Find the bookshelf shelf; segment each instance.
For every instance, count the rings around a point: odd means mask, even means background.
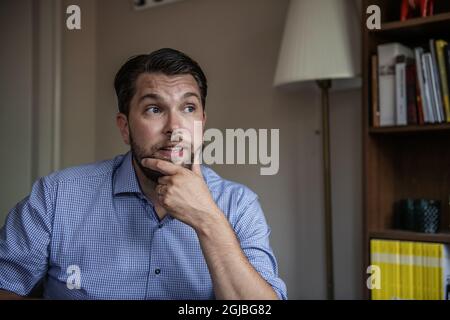
[[[439,25],[446,26],[450,19],[450,13],[442,13],[433,16],[427,17],[422,17],[414,18],[403,21],[396,21],[383,23],[380,30],[375,29],[370,31],[376,33],[394,31],[392,30],[408,29],[409,32],[413,28],[419,28],[419,27],[423,30],[428,31],[424,28],[435,28],[439,26]]]
[[[432,234],[414,232],[397,230],[391,230],[375,231],[369,233],[370,238],[378,239],[393,240],[415,241],[428,242],[432,242],[445,243],[450,244],[450,233],[448,232]]]
[[[432,37],[447,38],[450,36],[450,28],[448,28],[450,21],[450,13],[441,13],[431,17],[415,18],[404,21],[387,22],[382,24],[381,29],[368,31],[371,35],[383,41],[389,40],[404,41],[409,41],[418,44],[423,37],[427,37],[428,35],[432,35]]]
[[[450,124],[430,124],[428,125],[402,126],[382,127],[373,127],[369,128],[369,134],[387,134],[406,133],[425,132],[446,131],[450,133]]]

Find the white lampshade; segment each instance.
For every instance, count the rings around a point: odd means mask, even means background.
[[[360,34],[360,21],[355,0],[291,0],[289,8],[274,81],[275,86],[291,85],[299,82],[326,79],[344,79],[360,77]]]

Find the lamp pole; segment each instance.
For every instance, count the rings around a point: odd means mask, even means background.
[[[332,227],[332,217],[331,194],[331,178],[330,155],[329,115],[329,90],[331,87],[331,80],[317,80],[316,82],[321,90],[322,99],[322,136],[323,158],[324,197],[324,207],[325,229],[325,243],[326,265],[327,299],[334,300],[334,287],[333,264],[333,250]]]

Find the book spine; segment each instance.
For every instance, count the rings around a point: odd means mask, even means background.
[[[428,109],[427,103],[427,99],[425,95],[424,79],[423,74],[422,60],[423,48],[418,47],[414,49],[416,65],[417,81],[417,88],[418,86],[417,95],[417,100],[419,119],[419,123],[423,124],[424,123],[428,123],[430,122],[427,109]]]
[[[372,111],[372,123],[373,127],[379,127],[380,125],[380,114],[378,94],[378,85],[379,81],[378,72],[378,56],[376,55],[372,55],[371,64],[371,71],[372,79],[371,77]]]
[[[379,258],[380,252],[380,241],[373,238],[370,242],[370,263],[371,265],[380,267],[380,271],[381,270]],[[382,299],[382,295],[383,283],[381,281],[381,285],[381,289],[373,288],[370,292],[371,296],[371,300],[380,300]],[[383,280],[382,271],[381,274],[381,280],[382,281]]]
[[[430,118],[430,122],[433,123],[437,122],[436,107],[435,97],[433,91],[431,76],[431,57],[430,53],[424,53],[422,56],[423,69],[424,79],[425,92],[427,99],[428,113]]]
[[[448,77],[445,60],[444,50],[448,43],[442,40],[437,40],[436,43],[437,62],[438,62],[439,71],[441,82],[441,90],[442,92],[445,117],[444,118],[445,122],[450,122],[450,103],[448,85]]]
[[[447,45],[444,50],[445,61],[446,65],[446,69],[448,77],[448,91],[450,95],[450,45]],[[447,122],[450,122],[450,117],[447,113]]]
[[[436,52],[435,40],[431,38],[430,42],[431,60],[431,75],[433,90],[435,96],[436,106],[437,110],[436,110],[438,118],[437,118],[439,123],[444,122],[444,115],[442,98],[440,81],[438,69],[437,65]]]
[[[396,63],[395,68],[395,76],[396,82],[395,80],[396,96],[396,125],[407,125],[406,97],[406,62],[399,62],[401,63]]]
[[[419,108],[417,104],[417,92],[416,94],[417,83],[416,70],[415,63],[408,63],[406,66],[406,90],[407,116],[407,120],[408,124],[419,124],[418,117],[418,110]]]

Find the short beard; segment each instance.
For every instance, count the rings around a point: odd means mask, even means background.
[[[159,159],[152,156],[147,154],[141,147],[136,144],[133,138],[133,134],[131,132],[131,127],[129,134],[130,143],[130,147],[133,159],[136,163],[145,176],[150,180],[157,183],[159,178],[165,176],[161,172],[148,168],[142,165],[142,160],[146,158]],[[191,153],[191,164],[187,164],[183,163],[182,166],[191,170],[194,159],[194,155],[195,154]],[[163,161],[167,160],[158,159]]]

